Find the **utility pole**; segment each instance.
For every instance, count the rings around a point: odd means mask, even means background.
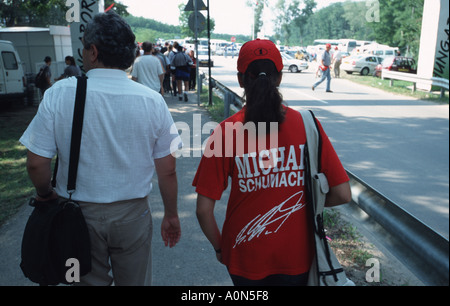
[[[198,106],[200,105],[200,101],[201,89],[202,84],[199,75],[198,53],[198,4],[197,0],[194,0],[194,6],[195,26],[195,32],[194,30],[195,36],[195,56],[197,56],[196,72],[197,86],[197,96]]]

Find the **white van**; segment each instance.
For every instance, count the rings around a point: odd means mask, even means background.
[[[13,45],[11,41],[0,40],[0,106],[8,106],[15,100],[23,100],[26,94],[26,79],[20,58],[18,53]]]
[[[378,49],[369,51],[369,53],[374,55],[377,56],[385,58],[388,57],[396,56],[398,51],[398,48],[387,48],[385,49]]]

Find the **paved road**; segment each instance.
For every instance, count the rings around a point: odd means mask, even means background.
[[[325,82],[314,91],[310,90],[315,78],[314,69],[297,74],[284,73],[281,90],[288,105],[296,109],[304,108],[313,110],[322,123],[345,167],[364,181],[448,239],[449,235],[449,106],[388,93],[342,79],[332,79],[332,93],[325,93]],[[243,93],[236,81],[236,59],[216,57],[212,76],[239,94]]]

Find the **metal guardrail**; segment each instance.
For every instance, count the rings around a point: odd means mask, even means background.
[[[449,286],[449,240],[443,237],[421,221],[403,209],[367,184],[351,172],[347,171],[351,180],[352,198],[353,202],[388,233],[390,237],[385,237],[389,241],[390,249],[394,249],[395,256],[403,263],[423,282],[428,285]]]
[[[382,70],[382,74],[381,79],[390,79],[390,86],[393,86],[393,80],[400,80],[414,83],[413,84],[412,92],[416,92],[416,84],[419,82],[427,85],[441,87],[441,98],[445,95],[445,90],[449,91],[449,80],[442,78],[433,77],[431,78],[427,78],[421,77],[415,74],[392,71]]]
[[[243,104],[242,97],[239,96],[234,92],[229,89],[224,85],[216,80],[212,79],[214,80],[215,87],[221,94],[224,100],[224,119],[228,118],[230,115],[230,106],[233,105],[239,108],[242,108],[244,103]]]
[[[425,284],[430,285],[449,286],[449,240],[442,236],[370,186],[348,170],[352,192],[352,204],[363,211],[387,233],[390,245],[389,249],[394,249],[394,255],[418,277]],[[219,82],[213,79],[216,89],[220,91],[225,101],[225,117],[229,117],[229,108],[231,104],[242,107],[243,103],[242,98]]]

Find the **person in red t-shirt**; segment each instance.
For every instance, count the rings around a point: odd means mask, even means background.
[[[283,105],[283,99],[277,88],[281,84],[283,64],[280,53],[271,41],[258,39],[242,45],[238,61],[238,81],[245,91],[246,105],[242,110],[217,126],[208,141],[193,183],[198,194],[197,215],[202,230],[216,251],[217,259],[227,266],[234,285],[305,285],[314,254],[313,235],[309,221],[309,206],[306,195],[304,154],[306,135],[300,113]],[[327,177],[330,187],[326,202],[327,207],[347,203],[352,199],[348,176],[322,127],[318,121],[322,139],[321,170]],[[224,225],[221,233],[214,217],[215,202],[220,199],[228,184],[228,177],[231,177],[231,188]]]

